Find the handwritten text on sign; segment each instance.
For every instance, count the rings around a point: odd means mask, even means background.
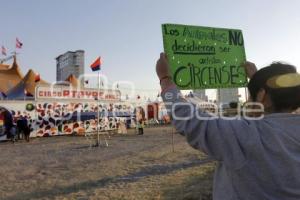
[[[177,86],[182,89],[220,88],[237,87],[244,87],[247,82],[244,69],[241,65],[246,60],[245,56],[244,43],[241,30],[217,28],[203,27],[169,24],[163,24],[162,27],[163,32],[164,48],[170,62],[173,79]]]

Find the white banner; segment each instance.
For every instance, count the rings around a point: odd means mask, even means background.
[[[94,100],[98,99],[99,100],[116,101],[120,101],[121,97],[121,94],[119,90],[108,90],[100,89],[102,90],[92,89],[88,88],[80,89],[65,87],[55,87],[51,88],[43,86],[38,86],[37,88],[36,86],[35,99],[38,100],[43,100],[47,99],[58,100]]]

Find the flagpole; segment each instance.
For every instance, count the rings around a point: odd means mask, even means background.
[[[172,126],[172,152],[174,153],[175,152],[174,145],[174,128]]]
[[[99,130],[100,132],[99,127],[99,122],[100,114],[99,109],[100,105],[99,107],[100,93],[100,69],[98,72],[98,93],[97,97],[98,95],[97,102],[97,146],[100,146],[100,135]]]
[[[100,99],[100,81],[101,83],[100,74],[100,69],[101,61],[99,56],[91,65],[92,71],[96,71],[97,69],[98,73],[98,83],[97,81],[98,86],[97,90],[98,90],[97,92],[98,94],[96,98],[97,112],[97,124],[96,122],[97,130],[97,141],[95,145],[93,146],[98,146],[99,148],[100,144],[100,128],[99,126],[100,122],[99,124],[100,116],[100,101],[99,103]]]
[[[247,87],[243,88],[245,89],[245,102],[249,101],[248,100],[248,94]]]

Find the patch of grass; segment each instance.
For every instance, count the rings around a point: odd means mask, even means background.
[[[167,188],[163,192],[163,199],[170,200],[212,200],[213,175],[215,168],[215,163],[208,163],[199,167],[195,167],[188,172],[183,180],[176,180],[178,176],[174,176],[173,180],[169,180],[169,183],[163,188]]]

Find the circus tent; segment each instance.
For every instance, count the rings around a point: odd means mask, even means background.
[[[0,70],[5,70],[9,69],[10,65],[5,64],[1,64],[0,62]]]
[[[26,99],[33,99],[35,94],[35,90],[36,86],[41,85],[50,85],[46,82],[47,81],[41,80],[37,82],[35,81],[36,73],[32,70],[30,69],[24,77],[15,87],[8,91],[6,95],[8,99],[21,100],[25,98]]]
[[[39,86],[47,86],[51,84],[40,78],[38,82],[36,78],[39,75],[30,69],[24,77],[19,66],[16,60],[16,56],[14,56],[13,62],[11,66],[9,65],[0,63],[0,99],[13,100],[17,100],[34,99],[36,87]],[[54,84],[57,85],[66,86],[70,86],[76,88],[82,85],[78,79],[72,74],[64,81]]]
[[[69,83],[72,87],[76,87],[80,86],[80,83],[76,77],[72,74],[66,79],[66,82],[70,82]]]
[[[7,94],[8,91],[13,88],[23,79],[23,75],[16,61],[16,59],[15,57],[13,63],[11,67],[9,67],[9,65],[4,64],[0,64],[0,92]]]

